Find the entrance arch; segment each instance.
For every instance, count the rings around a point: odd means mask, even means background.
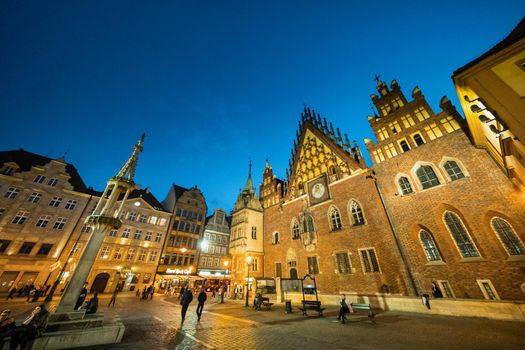
[[[98,292],[99,293],[103,293],[109,280],[110,276],[108,273],[101,273],[96,276],[96,277],[92,284],[90,291],[90,293]]]
[[[296,268],[291,268],[290,271],[290,278],[293,279],[298,279],[298,276]]]

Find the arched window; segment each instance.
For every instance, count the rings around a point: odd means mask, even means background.
[[[451,233],[460,252],[462,256],[466,258],[471,257],[478,257],[479,254],[475,246],[471,240],[470,236],[460,218],[454,213],[447,211],[444,216],[444,220],[446,225]]]
[[[400,177],[398,181],[400,187],[402,191],[403,196],[404,195],[408,194],[413,193],[413,190],[409,181],[408,178],[404,177]]]
[[[361,225],[365,223],[363,214],[362,210],[360,206],[356,201],[352,201],[350,207],[351,209],[352,223],[354,226]]]
[[[422,138],[420,134],[415,134],[414,136],[413,134],[413,139],[416,144],[417,145],[419,146],[424,144],[424,140]]]
[[[407,142],[407,141],[404,140],[399,143],[401,148],[403,152],[406,152],[410,150],[410,148]]]
[[[454,181],[465,177],[463,173],[456,162],[454,161],[446,161],[448,162],[444,163],[444,168],[448,174],[452,182],[453,181]]]
[[[295,240],[300,239],[300,230],[298,222],[294,219],[292,227],[292,239]]]
[[[305,232],[311,233],[315,232],[314,224],[313,219],[311,216],[312,215],[306,214],[308,215],[305,215],[303,223],[303,232],[307,233]]]
[[[420,233],[420,239],[428,261],[438,261],[442,260],[440,254],[434,241],[431,234],[425,230],[421,230]]]
[[[272,236],[272,244],[278,244],[280,243],[279,232],[274,232]]]
[[[491,219],[491,225],[493,229],[500,239],[503,245],[507,251],[510,255],[518,255],[525,254],[525,248],[523,244],[519,238],[510,224],[505,220],[499,217],[495,217]]]
[[[331,227],[332,231],[340,230],[342,228],[341,217],[340,219],[340,214],[337,208],[333,207],[331,207],[329,212],[330,220]]]
[[[432,167],[427,165],[422,165],[416,172],[416,174],[420,182],[423,189],[427,189],[436,186],[440,184],[438,179]]]

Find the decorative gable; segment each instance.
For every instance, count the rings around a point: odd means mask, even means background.
[[[351,147],[346,134],[344,143],[339,129],[337,127],[337,136],[331,122],[329,129],[326,119],[321,120],[320,116],[315,114],[315,111],[306,108],[302,115],[302,122],[297,133],[298,142],[294,140],[294,148],[292,151],[292,158],[289,165],[291,170],[287,173],[287,185],[286,198],[289,200],[296,198],[306,193],[306,184],[310,181],[326,173],[329,183],[350,175],[365,166],[357,146]]]

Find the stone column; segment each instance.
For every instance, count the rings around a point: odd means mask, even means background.
[[[120,220],[111,217],[95,216],[90,216],[87,220],[93,230],[93,232],[88,241],[81,257],[67,287],[64,292],[55,312],[57,314],[70,313],[74,311],[74,307],[77,301],[84,284],[94,263],[101,245],[105,236],[112,228],[120,226]]]

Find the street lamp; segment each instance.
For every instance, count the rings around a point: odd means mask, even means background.
[[[252,257],[247,255],[246,260],[247,265],[248,269],[247,274],[246,293],[246,298],[245,307],[248,307],[249,305],[249,283],[250,279],[249,274],[250,267],[252,263]]]

